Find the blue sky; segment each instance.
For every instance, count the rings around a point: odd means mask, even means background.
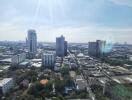
[[[1,11],[0,20],[0,40],[15,40],[13,41],[21,40],[25,40],[27,34],[27,30],[31,28],[35,29],[37,32],[38,40],[41,41],[49,41],[47,42],[55,41],[55,38],[60,35],[63,34],[69,42],[83,42],[94,41],[97,39],[101,39],[106,40],[112,42],[125,42],[132,43],[131,38],[132,40],[132,0],[0,0],[0,13]]]

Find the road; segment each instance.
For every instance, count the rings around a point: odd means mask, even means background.
[[[73,53],[72,55],[68,49],[68,52],[73,59],[78,65],[81,71],[81,73],[83,77],[87,82],[87,91],[89,94],[90,99],[92,100],[96,100],[95,95],[92,91],[88,83],[88,79],[85,79],[84,76],[82,69],[81,64],[78,58],[77,59]]]
[[[84,77],[83,70],[81,66],[84,64],[81,64],[81,63],[77,57],[75,57],[75,55],[70,53],[69,49],[68,52],[70,55],[78,65],[80,70],[81,70],[82,75],[85,80],[86,80],[87,80],[87,90],[89,94],[91,100],[96,100],[95,95],[92,91],[88,83],[89,83],[88,80],[88,79],[85,79],[87,77]],[[105,66],[107,67],[107,63],[106,65],[103,64],[103,65],[102,64],[99,60],[95,60],[98,61],[100,64],[101,65],[96,65],[96,68],[100,70],[102,73],[102,74],[106,75],[104,76],[113,82],[111,83],[118,84],[119,84],[117,81],[113,80],[111,76],[107,73],[108,72],[101,67],[102,66]],[[94,60],[96,59],[92,59]]]

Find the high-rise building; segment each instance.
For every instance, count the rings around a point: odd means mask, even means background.
[[[97,57],[99,57],[104,54],[105,49],[106,41],[97,40],[96,42],[97,44]]]
[[[67,52],[68,44],[66,40],[64,43],[64,55],[67,56]]]
[[[51,53],[44,53],[42,56],[42,65],[44,68],[53,69],[54,69],[55,59],[55,54],[50,52]]]
[[[96,52],[97,44],[96,42],[89,42],[88,45],[88,54],[91,56],[96,56]]]
[[[28,47],[28,39],[26,37],[26,47]]]
[[[28,51],[30,55],[30,57],[34,57],[37,51],[37,38],[36,31],[34,30],[28,30]]]
[[[61,37],[57,37],[56,40],[56,56],[63,57],[66,55],[67,55],[67,42],[66,42],[64,37],[62,35]]]
[[[95,42],[89,42],[88,47],[88,53],[90,56],[99,57],[104,54],[104,51],[106,42],[104,41],[98,40]]]

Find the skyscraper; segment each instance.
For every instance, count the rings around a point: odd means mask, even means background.
[[[64,55],[67,56],[67,52],[68,44],[66,40],[64,43]]]
[[[98,40],[95,42],[89,42],[88,47],[88,53],[90,56],[99,57],[104,54],[104,51],[106,42],[104,41]]]
[[[28,30],[28,51],[30,55],[30,57],[34,57],[37,51],[37,38],[36,31],[34,30]]]
[[[106,42],[106,41],[97,40],[96,42],[97,44],[97,55],[98,57],[103,55],[104,53]]]
[[[97,43],[95,42],[89,42],[88,45],[88,54],[91,56],[96,56],[97,52],[96,54]]]
[[[66,55],[67,55],[67,42],[66,42],[64,37],[62,35],[61,37],[57,37],[56,40],[56,56],[63,57]]]

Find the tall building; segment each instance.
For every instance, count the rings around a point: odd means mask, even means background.
[[[88,47],[88,53],[90,56],[99,57],[104,54],[104,51],[106,42],[104,41],[98,40],[95,42],[89,42]]]
[[[28,39],[26,37],[26,47],[28,47]]]
[[[34,30],[28,30],[28,51],[31,57],[34,57],[37,51],[37,38],[36,31]]]
[[[65,41],[65,39],[62,35],[61,37],[57,37],[56,40],[56,56],[63,57],[67,55],[67,41]]]
[[[64,55],[67,56],[67,52],[68,44],[66,40],[64,43]]]
[[[97,44],[97,57],[98,57],[104,54],[105,49],[106,41],[97,40],[96,42]]]
[[[42,56],[42,65],[44,68],[53,69],[54,69],[55,59],[55,54],[50,52],[51,53],[44,53]]]
[[[88,54],[91,56],[96,56],[96,51],[97,43],[95,42],[89,42],[88,47]]]

